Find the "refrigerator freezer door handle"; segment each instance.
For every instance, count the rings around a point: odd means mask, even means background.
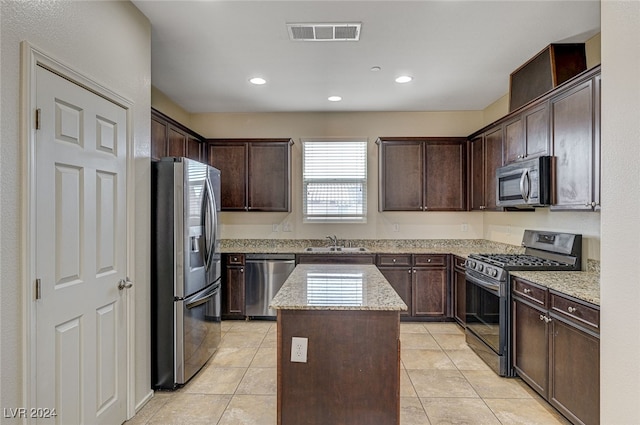
[[[187,299],[185,299],[185,306],[187,309],[191,309],[201,305],[207,302],[212,298],[217,295],[220,290],[220,283],[216,283],[218,284],[211,285],[211,288],[207,290],[200,293],[195,294]]]

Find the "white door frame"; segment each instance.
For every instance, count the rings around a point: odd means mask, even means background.
[[[124,108],[127,116],[126,143],[126,229],[127,258],[126,275],[132,277],[135,283],[134,268],[134,205],[133,134],[132,110],[133,102],[81,74],[35,47],[25,40],[21,44],[21,126],[22,164],[23,168],[22,203],[22,262],[21,267],[23,279],[23,355],[26,360],[23,369],[23,392],[24,408],[50,408],[54,406],[35,406],[36,394],[36,311],[34,302],[35,296],[36,263],[35,258],[36,247],[35,150],[36,135],[35,124],[36,96],[36,69],[40,66]],[[134,337],[135,323],[134,309],[136,285],[125,293],[125,318],[127,354],[126,362],[127,384],[126,403],[128,420],[135,414],[135,341]],[[26,419],[29,423],[34,420]]]

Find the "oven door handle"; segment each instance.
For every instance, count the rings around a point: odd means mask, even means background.
[[[495,285],[488,284],[482,280],[468,273],[465,273],[466,279],[467,280],[476,285],[492,293],[497,296],[501,296],[500,289],[501,285],[498,285],[498,286],[497,290]]]

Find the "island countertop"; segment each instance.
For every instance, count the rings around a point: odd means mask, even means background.
[[[349,264],[300,264],[295,268],[271,302],[269,307],[273,309],[286,310],[364,310],[403,311],[407,310],[407,306],[378,269],[373,265]]]

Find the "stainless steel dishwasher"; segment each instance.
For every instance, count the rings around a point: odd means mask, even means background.
[[[295,267],[295,255],[291,254],[246,254],[246,260],[245,291],[246,315],[250,317],[276,317],[276,311],[269,308],[269,304]]]

